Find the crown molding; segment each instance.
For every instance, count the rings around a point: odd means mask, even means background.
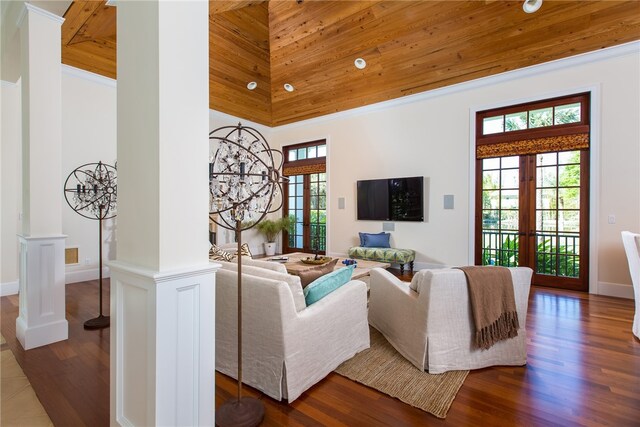
[[[56,22],[61,25],[65,19],[55,14],[26,2],[25,2],[23,7],[17,19],[16,24],[18,28],[20,28],[28,12],[32,12],[42,16]]]
[[[462,92],[480,88],[518,79],[601,61],[631,54],[640,54],[640,40],[620,45],[556,60],[469,81],[391,100],[369,105],[288,124],[273,127],[272,130],[282,130],[313,125],[384,110],[400,106]]]
[[[74,77],[79,78],[103,85],[114,88],[117,86],[117,80],[84,70],[64,64],[61,64],[62,69],[62,73]]]

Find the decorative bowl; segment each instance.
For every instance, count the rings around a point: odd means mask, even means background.
[[[324,264],[332,260],[332,258],[330,257],[318,257],[320,258],[316,259],[313,257],[305,257],[307,258],[302,258],[300,261],[306,264],[319,265]]]

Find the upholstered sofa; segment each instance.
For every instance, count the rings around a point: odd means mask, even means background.
[[[460,269],[447,269],[422,270],[415,274],[410,285],[402,282],[386,270],[375,268],[370,273],[369,323],[383,334],[396,350],[419,369],[435,374],[453,370],[476,369],[496,365],[526,365],[526,317],[532,270],[525,267],[511,268],[517,313],[520,327],[517,336],[497,343],[487,350],[476,349],[472,342],[474,329],[465,275]]]
[[[243,329],[242,340],[243,382],[278,400],[286,399],[291,402],[341,364],[369,346],[369,332],[367,320],[367,286],[359,280],[352,280],[313,304],[306,306],[299,277],[287,274],[283,266],[275,262],[245,259],[242,268],[242,295]],[[235,263],[219,262],[223,265],[216,275],[216,370],[237,379],[237,267]]]

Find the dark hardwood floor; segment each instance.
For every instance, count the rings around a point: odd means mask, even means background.
[[[528,363],[527,367],[493,367],[471,372],[459,392],[445,420],[441,420],[392,398],[332,373],[290,405],[276,401],[248,388],[246,392],[263,400],[266,407],[264,426],[413,426],[433,425],[514,426],[581,425],[640,426],[640,343],[632,336],[633,301],[543,288],[532,288],[527,322]],[[97,314],[97,281],[67,285],[67,318],[69,322],[69,340],[24,352],[15,337],[15,322],[18,312],[18,296],[1,297],[1,330],[55,426],[107,426],[109,422],[109,330],[85,331],[82,323]],[[235,395],[235,381],[216,373],[216,405]]]

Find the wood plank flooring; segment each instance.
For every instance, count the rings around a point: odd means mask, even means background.
[[[527,426],[582,425],[640,426],[640,342],[632,336],[633,301],[543,288],[532,288],[527,322],[528,363],[527,367],[496,367],[472,371],[457,395],[445,420],[441,420],[378,392],[332,373],[290,405],[274,400],[246,387],[246,392],[263,400],[266,407],[264,426],[408,426],[443,425]],[[97,314],[97,281],[67,285],[67,318],[69,322],[69,340],[24,352],[15,337],[15,322],[18,312],[18,296],[1,297],[1,331],[55,426],[107,426],[109,422],[109,330],[84,331],[83,322]],[[216,373],[216,406],[235,395],[235,381]]]

